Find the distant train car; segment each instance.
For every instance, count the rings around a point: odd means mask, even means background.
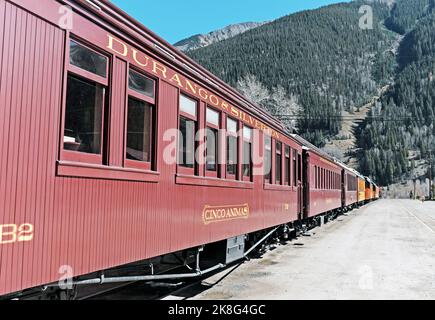
[[[374,188],[374,184],[370,178],[366,177],[365,178],[365,201],[366,203],[372,201],[374,198],[375,192]]]
[[[299,136],[294,136],[303,146],[303,172],[302,174],[304,183],[303,190],[303,218],[305,219],[314,217],[320,214],[327,213],[336,210],[341,209],[341,172],[342,168],[337,164],[333,158],[310,143]]]
[[[348,210],[358,205],[358,182],[359,174],[354,170],[348,167],[343,164],[340,164],[342,168],[341,180],[342,192],[342,207],[344,211]]]
[[[375,188],[374,195],[374,199],[376,200],[380,199],[380,188],[379,186],[375,184],[374,187]]]
[[[365,203],[366,197],[365,188],[366,184],[365,177],[359,174],[357,179],[358,181],[358,205],[362,205]]]

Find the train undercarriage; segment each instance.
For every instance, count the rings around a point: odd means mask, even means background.
[[[338,209],[309,218],[296,221],[251,233],[189,249],[164,255],[150,259],[86,275],[73,278],[60,277],[59,282],[50,284],[1,297],[0,299],[45,300],[69,300],[84,299],[113,288],[128,285],[133,282],[144,281],[170,287],[173,281],[186,281],[190,279],[198,279],[255,256],[260,257],[274,245],[279,244],[285,244],[301,236],[308,235],[310,230],[332,221],[342,214],[354,208],[350,207],[345,209]]]

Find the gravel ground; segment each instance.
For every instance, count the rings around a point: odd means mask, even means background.
[[[353,211],[322,227],[311,231],[312,235],[298,238],[265,254],[261,259],[254,259],[206,279],[197,287],[189,288],[173,294],[165,299],[350,299],[435,299],[435,203],[406,200],[380,200]]]

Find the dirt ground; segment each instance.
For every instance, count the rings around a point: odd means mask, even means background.
[[[435,203],[406,200],[380,200],[360,209],[355,210],[320,228],[313,229],[311,236],[303,236],[267,253],[260,259],[253,259],[202,281],[200,290],[196,288],[185,289],[170,296],[165,299],[349,299],[435,299]]]

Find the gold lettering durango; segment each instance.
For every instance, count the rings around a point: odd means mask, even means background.
[[[133,63],[158,77],[175,84],[181,88],[212,105],[220,108],[231,115],[255,128],[265,132],[275,138],[279,139],[280,137],[278,132],[270,128],[258,120],[253,118],[244,112],[215,95],[210,93],[208,90],[192,82],[183,76],[147,55],[128,45],[122,41],[109,34],[108,35],[108,43],[107,48],[119,56],[125,57]]]

